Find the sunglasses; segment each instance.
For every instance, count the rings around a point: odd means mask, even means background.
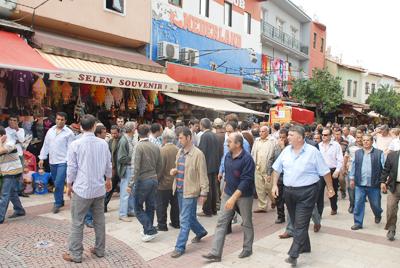
[[[322,136],[330,136],[330,134],[322,134]]]

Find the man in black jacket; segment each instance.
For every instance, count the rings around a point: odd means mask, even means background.
[[[201,137],[199,146],[198,147],[203,153],[205,156],[207,167],[207,171],[209,182],[209,190],[208,194],[207,199],[203,206],[203,212],[198,214],[200,216],[206,216],[210,217],[217,214],[217,209],[216,205],[218,196],[218,188],[216,182],[220,164],[220,160],[222,156],[219,147],[219,142],[216,134],[211,131],[212,123],[208,118],[203,118],[200,122],[200,128],[203,133]]]
[[[397,220],[398,205],[400,198],[400,178],[398,172],[399,161],[400,151],[393,151],[388,154],[381,177],[381,188],[382,192],[386,193],[389,188],[389,192],[387,198],[387,222],[384,230],[388,230],[387,236],[388,240],[393,241],[395,237],[395,233]]]

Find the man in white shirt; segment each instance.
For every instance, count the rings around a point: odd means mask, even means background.
[[[49,129],[46,135],[39,157],[40,160],[38,164],[40,168],[43,168],[44,161],[49,156],[50,169],[53,182],[55,186],[54,195],[55,203],[54,201],[53,213],[57,214],[64,205],[64,188],[67,166],[67,155],[68,147],[75,138],[73,131],[66,126],[66,122],[67,114],[63,112],[58,112],[56,116],[56,125]]]
[[[400,134],[400,130],[399,128],[395,128],[391,130],[391,133],[393,137],[393,139],[390,144],[389,143],[388,150],[389,152],[398,151],[400,150],[400,140],[399,136]]]
[[[337,215],[337,196],[339,185],[339,179],[340,171],[342,167],[343,163],[343,153],[340,144],[332,139],[332,130],[329,128],[324,128],[322,132],[322,142],[318,145],[326,164],[330,169],[332,177],[333,186],[335,194],[330,200],[331,208],[331,215]],[[323,186],[317,201],[318,212],[322,215],[324,204],[324,193],[325,185],[322,180]]]
[[[347,141],[349,146],[355,145],[356,141],[355,137],[350,134],[350,128],[348,126],[344,126],[342,132],[343,130],[343,138]]]

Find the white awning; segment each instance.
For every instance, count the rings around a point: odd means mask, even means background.
[[[180,101],[197,106],[206,108],[217,111],[224,112],[231,112],[238,113],[253,114],[263,116],[268,114],[266,113],[260,112],[249,109],[236,104],[228,100],[222,98],[198,96],[181,94],[173,93],[163,93],[166,95]]]
[[[153,90],[167,92],[178,92],[178,83],[167,75],[163,73],[158,73],[123,67],[114,65],[95,62],[69,57],[55,55],[46,53],[39,51],[40,54],[48,61],[59,69],[60,73],[50,74],[50,80],[56,80],[80,83],[102,85],[112,87],[130,88],[144,90]]]

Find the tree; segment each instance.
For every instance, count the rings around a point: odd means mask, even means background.
[[[380,114],[393,120],[397,120],[400,119],[400,95],[394,91],[390,85],[381,85],[376,92],[372,93],[367,99],[366,103],[369,104],[371,109]]]
[[[291,94],[292,97],[305,103],[316,104],[316,115],[317,121],[319,121],[322,113],[327,113],[335,111],[338,106],[343,103],[343,94],[342,89],[340,83],[340,78],[332,76],[326,69],[314,69],[313,72],[313,77],[307,80],[305,79],[299,79],[294,82],[293,87]]]

